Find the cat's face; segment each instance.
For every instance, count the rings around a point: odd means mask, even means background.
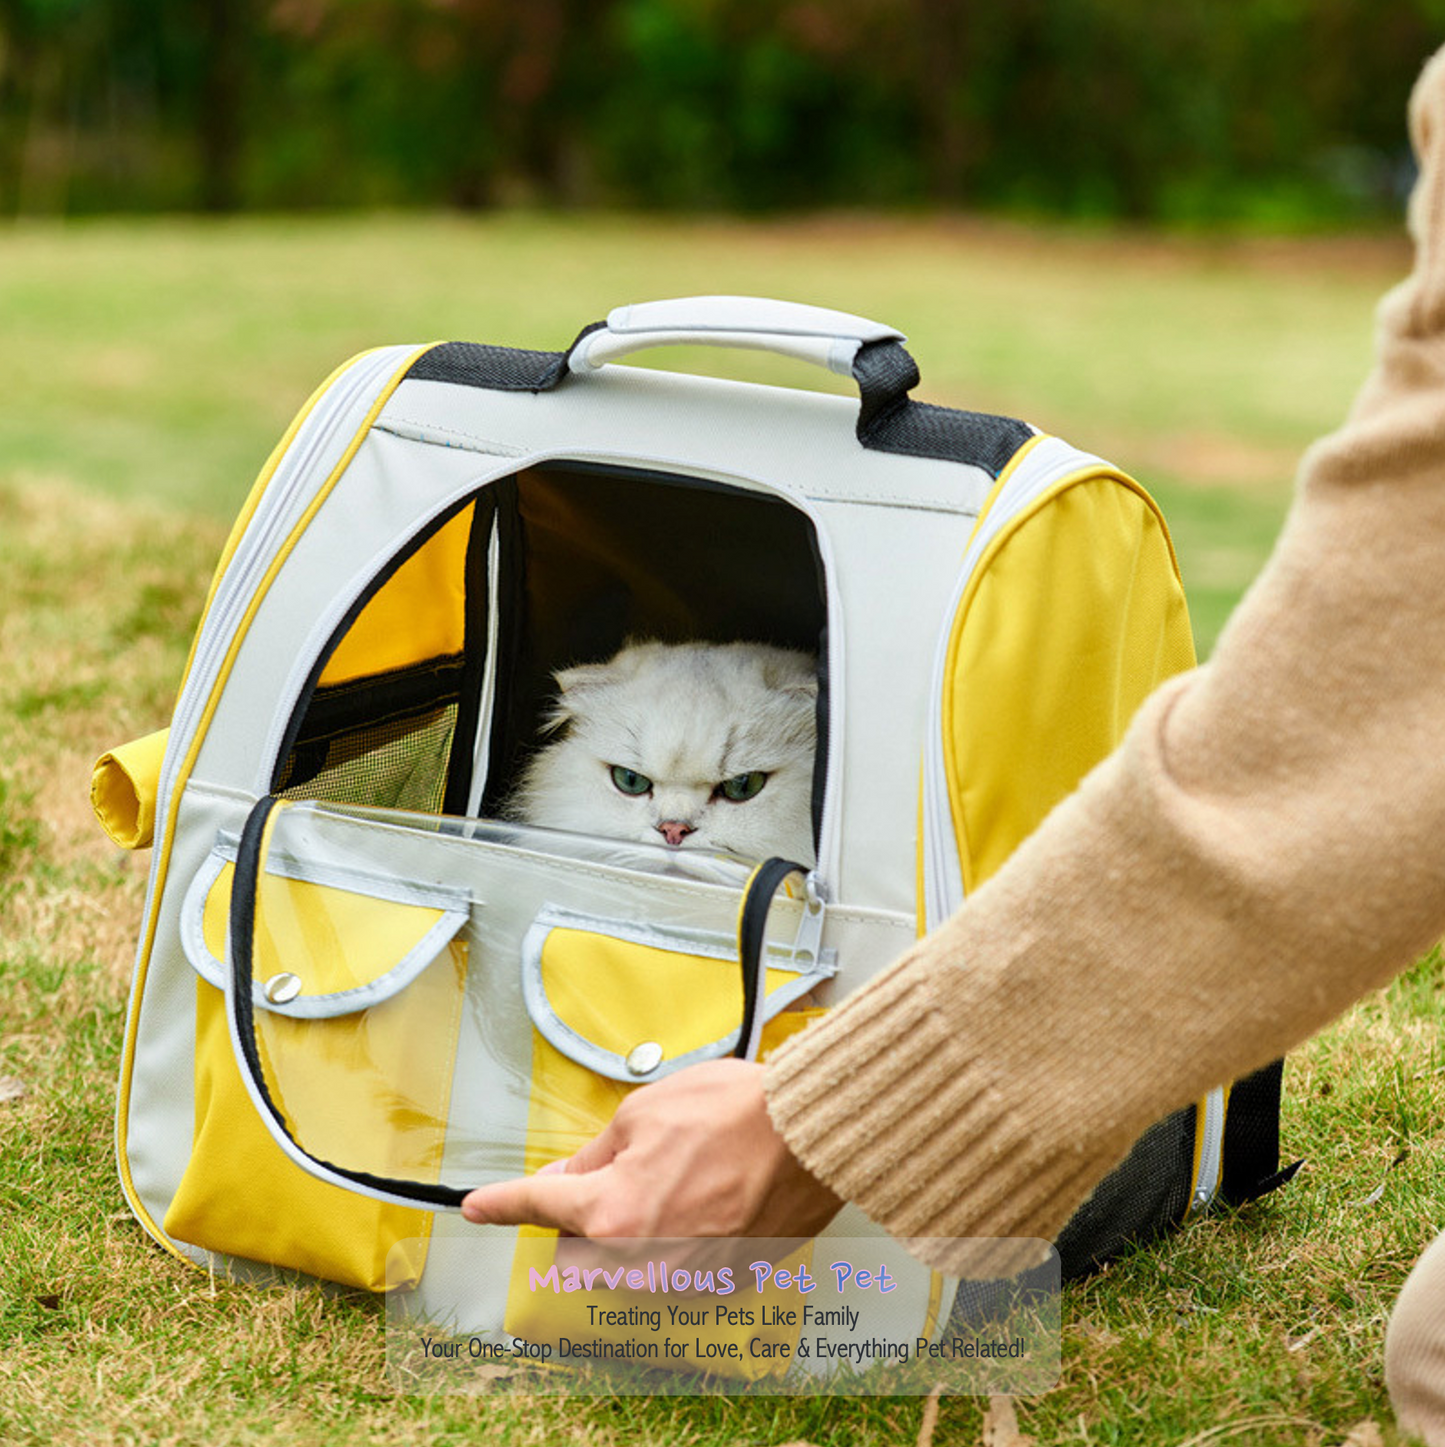
[[[559,697],[553,723],[566,733],[534,758],[510,811],[528,822],[593,834],[681,847],[728,850],[753,859],[779,855],[810,866],[814,860],[811,801],[816,735],[815,711],[817,691],[814,659],[805,654],[752,643],[674,645],[644,643],[629,645],[606,663],[580,666],[558,673]]]

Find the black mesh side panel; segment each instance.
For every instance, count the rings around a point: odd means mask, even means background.
[[[506,348],[473,343],[451,342],[440,344],[422,355],[407,372],[407,379],[438,381],[493,390],[537,392],[554,388],[566,372],[566,354]]]
[[[1125,1160],[1105,1178],[1067,1224],[1056,1241],[1065,1282],[1083,1276],[1133,1243],[1148,1239],[1182,1218],[1189,1204],[1193,1170],[1196,1108],[1191,1105],[1157,1123],[1138,1140]]]
[[[866,432],[860,429],[860,441],[868,449],[978,466],[996,478],[1021,446],[1034,435],[1032,428],[1016,419],[945,408],[910,400],[902,406],[882,415]]]
[[[1016,1277],[1002,1280],[959,1280],[944,1336],[982,1329],[990,1325],[1005,1323],[1010,1314],[1036,1300],[1048,1300],[1056,1295],[1057,1277],[1052,1263],[1047,1263],[1023,1272]]]

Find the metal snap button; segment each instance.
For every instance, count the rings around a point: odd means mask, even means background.
[[[264,985],[263,992],[267,1001],[272,1004],[283,1005],[295,999],[302,992],[302,981],[296,974],[288,972],[281,972],[267,979]]]
[[[626,1069],[634,1076],[645,1076],[656,1070],[663,1060],[663,1048],[658,1042],[646,1041],[638,1044],[630,1051],[625,1060]]]

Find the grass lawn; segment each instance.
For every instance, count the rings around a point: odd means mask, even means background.
[[[906,331],[922,369],[924,399],[1020,416],[1119,462],[1159,495],[1173,521],[1205,646],[1275,534],[1299,451],[1342,416],[1368,361],[1373,299],[1405,269],[1405,250],[1393,240],[1159,243],[1144,237],[1041,231],[1005,224],[830,218],[769,225],[607,217],[560,220],[513,214],[486,220],[382,216],[366,219],[99,222],[0,232],[0,396],[0,477],[49,485],[59,481],[230,520],[271,446],[312,389],[344,358],[376,343],[451,338],[555,350],[622,301],[710,292],[778,295],[877,317]],[[844,389],[849,385],[818,370],[753,354],[650,353],[642,359],[670,366],[724,365],[732,375]]]
[[[922,1402],[539,1401],[395,1398],[386,1391],[379,1303],[310,1286],[250,1290],[181,1266],[147,1242],[124,1208],[111,1163],[111,1101],[147,857],[116,854],[92,824],[86,795],[89,764],[100,749],[165,723],[224,528],[290,414],[340,359],[375,342],[457,337],[555,349],[619,301],[712,290],[785,295],[877,316],[909,331],[930,401],[1015,412],[1117,460],[1155,490],[1172,521],[1203,647],[1260,564],[1283,514],[1297,452],[1342,415],[1368,361],[1371,301],[1405,267],[1394,242],[1187,243],[945,222],[835,218],[772,224],[510,216],[484,220],[384,217],[367,220],[103,223],[1,232],[0,463],[0,1441],[77,1443],[430,1442],[700,1444],[982,1443],[984,1402],[948,1398],[930,1426]],[[1435,955],[1292,1057],[1286,1084],[1285,1151],[1310,1163],[1287,1192],[1239,1215],[1212,1217],[1066,1292],[1062,1385],[1017,1405],[1020,1428],[1038,1443],[1393,1443],[1380,1369],[1384,1315],[1412,1259],[1440,1226],[1445,1065],[1445,971]],[[804,369],[729,356],[730,372],[804,384]]]

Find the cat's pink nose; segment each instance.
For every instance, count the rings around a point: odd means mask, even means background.
[[[658,832],[662,834],[668,844],[675,847],[681,845],[685,837],[696,830],[694,826],[680,820],[668,820],[660,822],[655,826]]]

